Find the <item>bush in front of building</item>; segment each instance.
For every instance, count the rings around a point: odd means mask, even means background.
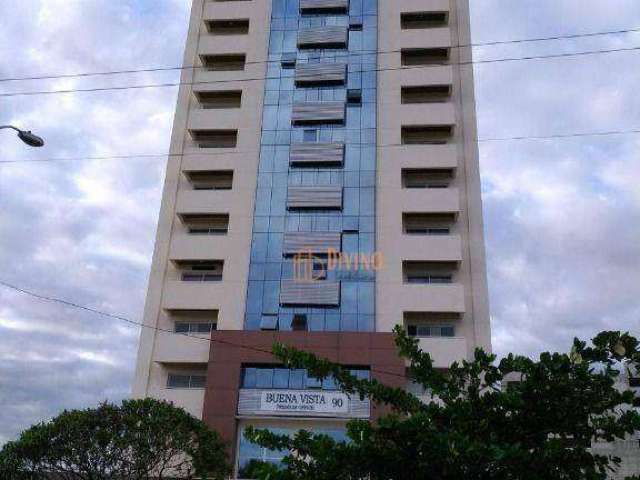
[[[473,360],[455,363],[446,371],[436,369],[429,354],[421,351],[416,341],[398,327],[395,332],[399,353],[410,361],[407,373],[408,380],[423,387],[425,394],[419,397],[401,388],[391,388],[376,380],[390,373],[372,371],[372,379],[359,379],[337,364],[283,345],[274,346],[274,354],[289,368],[304,368],[317,378],[334,377],[343,392],[368,398],[393,409],[375,423],[359,420],[350,421],[347,427],[349,441],[341,441],[302,430],[292,437],[250,427],[244,432],[250,440],[268,449],[289,452],[279,468],[251,465],[252,477],[266,480],[350,480],[364,478],[371,480],[519,480],[604,480],[617,469],[621,459],[591,451],[592,442],[609,442],[624,439],[640,430],[639,398],[631,388],[620,389],[617,383],[621,367],[637,370],[640,360],[638,341],[627,333],[603,332],[588,343],[576,339],[569,354],[544,353],[536,360],[511,354],[497,362],[496,356],[477,349]]]
[[[0,452],[0,480],[58,479],[125,480],[161,479],[178,478],[182,479],[205,478],[218,480],[226,477],[230,471],[223,443],[217,433],[211,430],[200,420],[195,418],[185,411],[169,403],[150,399],[138,400],[124,400],[121,405],[104,403],[93,409],[65,411],[50,421],[37,424],[22,432],[18,440],[6,444]]]

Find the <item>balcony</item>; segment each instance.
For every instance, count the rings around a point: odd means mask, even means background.
[[[421,211],[429,213],[444,212],[451,213],[460,211],[460,194],[458,188],[444,188],[442,189],[402,189],[400,199],[400,210],[406,212],[415,211],[417,205]]]
[[[467,347],[467,343],[465,337],[429,337],[427,338],[419,338],[419,348],[423,351],[429,353],[433,359],[435,368],[449,368],[453,362],[468,358]]]
[[[446,261],[458,262],[462,261],[462,243],[460,235],[434,235],[404,234],[399,241],[397,245],[397,249],[401,254],[401,260]]]
[[[230,258],[235,250],[237,254],[237,238],[234,243],[234,239],[228,235],[223,234],[219,235],[191,234],[180,232],[174,234],[171,241],[170,252],[170,258],[175,259],[204,258],[209,258],[215,253],[216,258],[226,260]]]
[[[203,20],[214,20],[222,18],[227,19],[243,19],[255,16],[255,6],[253,2],[221,2],[209,1],[205,3],[203,15]]]
[[[439,27],[437,28],[408,29],[403,30],[396,44],[400,48],[418,48],[451,47],[451,30],[447,27]]]
[[[230,212],[234,204],[234,198],[238,194],[232,190],[180,190],[177,197],[176,212],[204,212],[219,211]]]
[[[245,127],[249,126],[240,124],[242,118],[245,118],[245,123],[250,122],[245,117],[247,115],[241,115],[242,109],[234,108],[218,109],[213,110],[207,109],[191,109],[189,114],[188,125],[188,130],[216,130],[220,129],[229,130],[234,130],[240,127]]]
[[[201,37],[200,42],[199,54],[203,55],[210,54],[233,54],[249,52],[252,47],[251,42],[256,42],[252,35],[241,35],[219,36],[207,35]]]
[[[167,332],[159,332],[156,338],[154,356],[154,360],[158,362],[171,364],[194,363],[207,363],[209,359],[210,342],[206,341],[210,335],[203,335],[199,337],[203,339],[189,337],[185,335],[174,334]]]
[[[456,125],[454,104],[450,102],[443,102],[441,103],[425,103],[403,104],[400,109],[403,125],[419,125],[424,123],[424,119],[429,118],[429,124]]]
[[[236,298],[238,291],[238,285],[233,283],[217,282],[188,282],[177,280],[167,280],[163,297],[163,308],[172,310],[205,309],[213,309],[222,310],[222,302],[226,299],[231,299]]]
[[[460,313],[465,313],[465,308],[464,287],[460,284],[403,284],[401,287],[394,289],[395,304],[393,306],[394,310],[405,311],[455,312]]]

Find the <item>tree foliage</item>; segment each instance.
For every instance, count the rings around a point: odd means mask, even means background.
[[[615,441],[640,430],[640,415],[632,408],[640,406],[640,400],[633,391],[616,388],[620,368],[637,368],[640,360],[637,340],[625,332],[602,332],[589,344],[576,339],[570,354],[544,353],[536,360],[511,354],[497,362],[496,357],[478,349],[473,360],[455,363],[446,371],[435,369],[430,355],[419,350],[416,340],[397,327],[396,343],[402,356],[411,360],[407,376],[431,393],[427,402],[401,389],[388,387],[375,380],[356,379],[339,365],[284,345],[274,345],[274,354],[290,368],[305,368],[318,379],[333,376],[343,392],[392,406],[393,412],[372,423],[359,420],[348,422],[348,442],[338,442],[327,436],[301,431],[292,437],[250,428],[244,433],[253,441],[270,449],[289,451],[282,469],[256,464],[251,467],[254,478],[274,480],[339,480],[366,478],[373,480],[503,480],[519,479],[546,480],[603,480],[619,463],[620,459],[591,453],[591,441]],[[509,374],[516,374],[522,380],[506,388],[500,386]]]
[[[104,403],[94,409],[65,411],[51,421],[38,424],[23,432],[17,441],[7,443],[0,452],[0,479],[23,480],[50,478],[65,480],[131,480],[179,478],[184,479],[200,478],[223,479],[229,471],[224,445],[217,433],[211,430],[201,421],[171,404],[151,399],[139,400],[124,400],[120,406]]]

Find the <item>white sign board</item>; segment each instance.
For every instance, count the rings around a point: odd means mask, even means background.
[[[276,390],[266,390],[261,392],[260,405],[260,411],[269,412],[308,414],[320,413],[327,414],[348,414],[350,398],[345,394],[340,392],[314,391]]]

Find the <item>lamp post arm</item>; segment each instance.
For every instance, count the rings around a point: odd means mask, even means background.
[[[10,125],[0,125],[0,129],[12,129],[18,132],[22,131],[21,130],[14,126]]]

